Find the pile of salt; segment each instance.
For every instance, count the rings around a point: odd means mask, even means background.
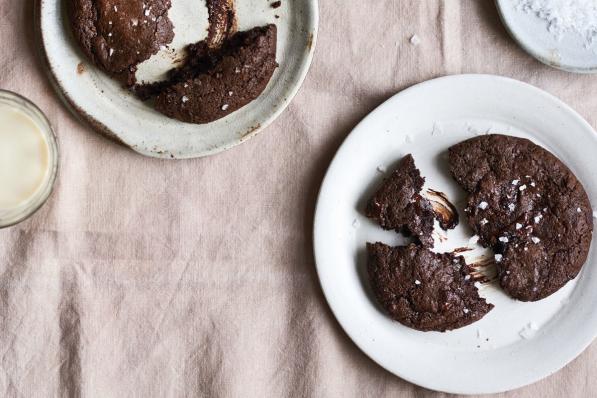
[[[585,47],[589,47],[594,43],[597,36],[597,1],[593,0],[512,0],[515,4],[516,10],[534,14],[539,18],[547,22],[547,29],[557,40],[561,40],[564,34],[571,33],[579,35],[584,42]]]

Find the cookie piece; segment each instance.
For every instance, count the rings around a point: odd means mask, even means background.
[[[171,0],[70,0],[67,3],[72,31],[82,50],[89,60],[112,76],[129,86],[135,83],[135,74],[138,64],[148,59],[159,51],[160,47],[170,43],[174,37],[173,26],[168,16],[168,11],[171,6]]]
[[[191,123],[207,123],[223,117],[239,109],[255,99],[263,92],[272,76],[277,64],[275,59],[276,53],[277,30],[275,24],[262,27],[257,27],[248,31],[236,33],[217,50],[212,50],[205,41],[189,46],[186,64],[171,73],[168,82],[158,84],[150,94],[157,94],[155,108],[168,117]]]
[[[466,264],[463,257],[448,253],[438,254],[415,244],[399,247],[391,247],[381,243],[368,243],[368,272],[370,283],[376,299],[391,318],[411,328],[423,331],[443,331],[455,329],[468,325],[480,319],[492,309],[493,305],[481,298],[470,275],[470,269]]]
[[[495,252],[500,285],[511,296],[522,301],[535,301],[547,297],[558,290],[577,275],[586,260],[592,237],[593,224],[591,204],[582,185],[568,168],[550,152],[526,139],[502,135],[487,135],[470,139],[449,148],[450,171],[457,182],[469,193],[468,202],[465,212],[470,226],[479,237],[479,242],[486,247],[492,247]]]
[[[419,194],[425,181],[416,167],[412,155],[408,154],[402,158],[398,166],[389,177],[385,179],[382,185],[367,204],[365,213],[367,217],[375,220],[385,230],[395,230],[400,233],[414,236],[423,246],[433,247],[433,239],[431,235],[433,231],[433,222],[435,215],[432,205],[429,200]]]

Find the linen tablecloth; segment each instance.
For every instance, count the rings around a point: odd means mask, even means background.
[[[259,136],[234,149],[213,157],[186,161],[165,161],[145,158],[99,136],[69,113],[52,90],[37,52],[33,20],[33,0],[0,0],[0,87],[28,96],[46,112],[59,138],[61,161],[58,183],[51,199],[37,215],[18,226],[0,231],[0,395],[8,397],[286,397],[434,397],[443,395],[416,387],[387,372],[361,353],[343,332],[327,306],[317,279],[312,251],[312,221],[317,192],[333,154],[356,123],[388,97],[413,84],[442,75],[472,72],[499,74],[528,82],[560,97],[595,126],[597,110],[597,76],[573,75],[544,66],[523,52],[506,33],[490,0],[321,0],[319,37],[313,65],[299,94],[282,116]],[[500,396],[512,397],[588,397],[597,390],[597,344],[593,344],[577,359],[556,374],[536,384]],[[408,41],[414,33],[421,39],[416,47]]]

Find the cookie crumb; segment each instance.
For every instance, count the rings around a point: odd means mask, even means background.
[[[432,136],[436,136],[439,135],[443,133],[443,129],[442,128],[439,124],[440,123],[435,122],[433,126],[433,128],[431,134]]]
[[[519,333],[520,337],[524,339],[529,339],[533,337],[538,329],[538,325],[534,322],[529,322]]]
[[[413,34],[410,38],[409,40],[410,44],[414,46],[418,46],[419,45],[421,41],[417,34]]]

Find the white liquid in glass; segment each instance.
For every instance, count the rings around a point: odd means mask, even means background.
[[[40,127],[30,116],[19,110],[5,104],[0,104],[0,215],[5,212],[11,211],[27,205],[30,201],[43,186],[50,174],[50,152],[47,140]]]

